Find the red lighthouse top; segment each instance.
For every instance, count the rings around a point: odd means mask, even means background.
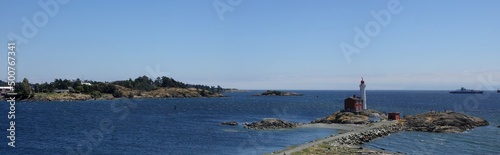
[[[361,79],[362,77],[361,84],[364,84],[364,81],[362,76]]]

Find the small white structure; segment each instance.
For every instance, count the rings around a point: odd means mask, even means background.
[[[0,94],[6,94],[6,93],[14,90],[14,88],[10,86],[1,86],[0,89]]]
[[[363,79],[364,78],[362,78],[360,86],[360,91],[361,97],[363,104],[363,109],[365,110],[367,109],[366,94],[366,88],[365,90],[366,86],[365,83]]]

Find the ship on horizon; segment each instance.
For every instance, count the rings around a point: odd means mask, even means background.
[[[480,90],[467,89],[463,87],[461,89],[453,90],[455,91],[451,91],[448,93],[457,94],[482,94],[485,92]],[[497,91],[498,93],[498,90]]]

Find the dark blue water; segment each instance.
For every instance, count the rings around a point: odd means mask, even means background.
[[[92,154],[259,154],[268,153],[328,136],[338,131],[330,129],[313,129],[307,128],[272,131],[260,131],[248,130],[238,127],[222,126],[218,124],[227,121],[250,122],[268,118],[278,118],[298,122],[307,122],[330,114],[342,108],[344,98],[353,94],[358,94],[358,91],[296,91],[306,96],[294,97],[254,97],[250,95],[260,92],[258,91],[243,93],[229,93],[229,98],[189,99],[154,99],[70,102],[17,102],[16,107],[16,148],[7,147],[9,140],[5,138],[0,139],[0,154],[66,154],[70,153],[83,154],[87,153]],[[493,125],[486,127],[482,127],[459,134],[444,134],[409,132],[403,132],[366,144],[367,147],[379,148],[413,154],[500,154],[500,128],[496,128],[500,123],[500,94],[488,93],[481,95],[453,95],[443,91],[367,91],[368,107],[388,112],[397,111],[404,115],[425,112],[431,110],[455,110],[487,119]],[[5,137],[9,134],[5,129],[9,128],[7,116],[8,106],[5,101],[0,108],[0,114],[4,116],[0,121],[0,127],[3,128],[0,137]]]

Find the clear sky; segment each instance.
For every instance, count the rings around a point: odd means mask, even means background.
[[[343,1],[321,0],[314,1],[298,0],[159,0],[154,1],[50,0],[19,1],[15,0],[1,0],[0,5],[0,43],[4,51],[0,64],[6,64],[7,42],[14,37],[17,41],[18,78],[26,77],[32,82],[52,81],[56,78],[81,79],[104,81],[121,80],[146,75],[151,77],[167,76],[189,83],[218,85],[243,89],[292,89],[349,90],[358,89],[360,77],[364,77],[368,90],[380,89],[443,90],[456,89],[462,86],[474,89],[496,89],[500,87],[500,0],[475,0],[412,0]],[[7,69],[2,69],[0,76],[6,77]],[[46,7],[38,3],[57,4]]]

